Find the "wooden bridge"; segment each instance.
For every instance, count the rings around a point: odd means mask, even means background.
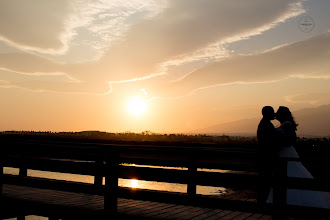
[[[257,178],[255,162],[255,148],[219,147],[197,144],[158,145],[124,144],[106,144],[93,142],[63,139],[34,139],[30,137],[18,136],[1,137],[1,168],[0,179],[1,195],[0,214],[2,219],[13,217],[21,219],[28,215],[37,215],[49,217],[49,219],[92,219],[121,218],[128,217],[132,219],[261,219],[281,219],[286,216],[293,216],[302,218],[321,219],[329,216],[329,210],[284,205],[286,196],[282,189],[286,186],[305,189],[329,191],[329,186],[321,186],[305,179],[293,178],[285,178],[278,182],[274,197],[274,205],[267,205],[261,208],[256,205],[256,188]],[[135,189],[124,187],[118,187],[118,178],[186,184],[187,188],[187,193],[178,193],[153,190]],[[33,177],[27,175],[27,169],[94,176],[94,184]],[[237,193],[219,196],[198,195],[196,191],[197,185],[206,186],[216,186],[236,189]],[[3,174],[3,167],[10,167],[19,168],[19,175]],[[219,169],[241,172],[222,172],[201,171],[197,168]],[[126,166],[122,164],[150,165],[163,167]],[[168,169],[164,167],[184,167],[188,169]],[[103,177],[106,183],[103,185]]]

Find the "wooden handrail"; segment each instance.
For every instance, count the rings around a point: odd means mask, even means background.
[[[77,146],[71,146],[66,142],[62,147],[59,142],[53,143],[48,143],[42,142],[39,146],[38,142],[29,143],[26,145],[23,143],[13,143],[5,142],[1,149],[4,153],[1,158],[0,165],[4,166],[20,168],[20,180],[29,179],[25,170],[30,169],[87,175],[94,176],[94,181],[95,189],[104,191],[106,216],[115,216],[117,209],[117,198],[121,191],[118,190],[118,178],[135,178],[144,180],[187,184],[187,195],[192,196],[196,196],[196,185],[234,187],[238,188],[255,189],[257,176],[249,173],[221,173],[202,171],[196,169],[200,167],[206,168],[225,167],[229,169],[233,166],[237,170],[245,171],[246,164],[250,164],[249,171],[253,171],[254,161],[249,152],[240,154],[242,164],[226,164],[224,158],[229,162],[232,158],[226,156],[235,154],[231,152],[225,156],[222,151],[210,149],[206,150],[183,147],[176,150],[171,147],[142,146],[140,150],[139,146],[113,145],[96,145],[96,147],[89,143],[85,145],[81,143]],[[274,189],[274,213],[283,213],[286,209],[285,205],[286,201],[286,187],[290,187],[303,182],[301,178],[297,179],[287,177],[285,172],[288,158],[279,158],[279,169],[276,173],[277,180]],[[157,168],[149,167],[127,166],[119,165],[123,163],[133,162],[148,165],[182,166],[188,168],[188,170]],[[0,184],[9,179],[0,172]],[[309,182],[302,187],[313,188],[317,190],[317,186],[311,186],[310,179]],[[105,176],[105,186],[102,186],[103,178]],[[329,190],[329,187],[323,187],[322,190]],[[34,184],[38,184],[38,180],[34,180]],[[50,188],[55,187],[51,183]],[[221,162],[216,161],[217,157]],[[210,157],[209,161],[205,160]],[[246,153],[247,157],[243,157]]]
[[[137,179],[151,181],[158,181],[172,183],[188,184],[191,183],[197,185],[225,187],[233,187],[245,189],[254,189],[256,179],[256,175],[235,173],[221,173],[215,172],[197,171],[196,166],[189,170],[172,169],[149,167],[130,166],[124,165],[118,165],[118,174],[119,178],[130,179]],[[104,177],[106,175],[107,171],[103,163],[54,160],[42,159],[31,159],[26,161],[25,167],[28,169],[57,172]],[[16,161],[7,161],[6,166],[20,168],[21,164]],[[193,178],[189,181],[189,176]]]

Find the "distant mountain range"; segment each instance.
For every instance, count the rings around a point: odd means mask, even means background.
[[[313,136],[330,137],[330,104],[324,105],[314,108],[307,108],[303,109],[293,112],[293,116],[295,117],[297,123],[299,124],[297,134],[300,136]],[[196,131],[196,133],[216,134],[239,135],[256,135],[256,130],[261,117],[252,118],[246,119],[225,123],[219,124],[203,129]],[[273,123],[275,126],[280,123],[274,119]]]

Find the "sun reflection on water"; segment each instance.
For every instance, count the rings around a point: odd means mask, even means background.
[[[130,180],[131,182],[131,186],[129,187],[133,188],[137,188],[138,186],[139,181],[136,179],[132,179]]]

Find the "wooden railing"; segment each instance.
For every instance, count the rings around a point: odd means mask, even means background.
[[[9,139],[0,140],[1,146],[0,189],[3,183],[61,190],[66,191],[103,195],[105,216],[115,216],[117,212],[117,197],[132,198],[155,201],[215,208],[224,208],[242,211],[271,213],[271,206],[261,211],[254,202],[222,200],[214,197],[196,195],[196,185],[226,187],[231,188],[256,190],[257,180],[254,149],[229,148],[195,144],[185,145],[163,145],[107,144],[71,141],[53,141],[22,139]],[[284,188],[299,185],[300,188],[329,191],[329,187],[318,186],[305,180],[288,178],[283,175],[278,180],[274,188],[274,218],[276,214],[290,211],[290,207],[285,206]],[[185,184],[187,185],[187,193],[174,193],[158,191],[131,189],[123,187],[118,187],[118,178]],[[29,177],[27,169],[94,176],[94,184],[72,182]],[[225,170],[244,171],[239,173],[226,173],[199,171],[198,168],[219,169]],[[152,165],[154,166],[183,167],[187,169],[169,169],[150,167],[124,166],[124,164]],[[19,168],[19,176],[3,174],[3,167],[10,167]],[[279,170],[286,170],[284,161]],[[325,214],[329,215],[328,210],[320,210]],[[101,185],[105,177],[105,185]]]
[[[117,197],[133,198],[210,207],[221,205],[233,208],[238,205],[233,201],[224,203],[212,197],[196,195],[197,185],[231,187],[249,189],[255,189],[256,175],[247,174],[223,173],[199,171],[196,168],[223,169],[249,171],[255,170],[253,150],[246,149],[243,153],[239,150],[231,149],[219,149],[205,145],[176,146],[166,145],[158,146],[152,145],[104,144],[73,141],[46,141],[23,139],[1,140],[1,166],[19,168],[19,176],[6,174],[1,176],[3,183],[22,185],[42,188],[46,188],[103,195],[105,215],[110,216],[115,215],[117,210]],[[131,189],[123,187],[118,187],[118,178],[185,184],[187,185],[187,193],[172,193],[159,191]],[[36,170],[76,174],[94,176],[94,184],[71,182],[29,177],[27,174],[29,169]],[[144,167],[121,165],[124,164],[133,164],[174,167],[183,167],[187,169],[168,169],[152,167]],[[251,210],[248,203],[243,202],[241,208]],[[232,159],[233,155],[237,156],[236,161]],[[103,177],[105,178],[105,185],[102,185]],[[189,198],[194,195],[194,199]]]

